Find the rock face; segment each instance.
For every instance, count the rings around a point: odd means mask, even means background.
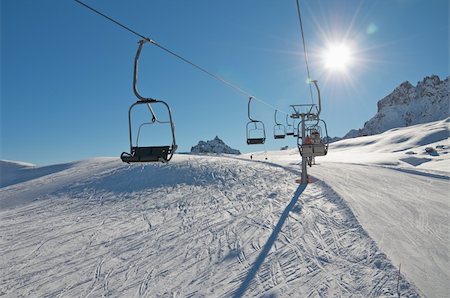
[[[233,149],[231,148],[227,145],[217,136],[212,140],[206,141],[200,141],[197,145],[192,147],[190,152],[192,153],[196,153],[196,154],[200,153],[231,154],[241,154],[239,150]]]
[[[450,76],[443,80],[433,74],[432,76],[426,77],[415,86],[406,81],[401,84],[389,95],[378,101],[378,110],[375,116],[365,123],[363,128],[350,130],[343,138],[351,138],[366,135],[371,135],[378,134],[393,128],[399,127],[403,127],[445,119],[449,116],[449,86]]]

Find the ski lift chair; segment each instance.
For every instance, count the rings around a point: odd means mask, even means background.
[[[250,106],[251,100],[254,98],[250,97],[249,96],[248,107],[248,117],[250,121],[247,123],[246,128],[247,145],[264,144],[265,142],[266,137],[264,124],[262,121],[255,120],[251,118],[250,113]]]
[[[294,131],[295,129],[293,124],[289,124],[288,119],[289,115],[286,115],[286,135],[288,136],[292,136],[294,135]]]
[[[278,110],[275,110],[275,114],[274,119],[275,117],[275,124],[273,128],[274,132],[274,139],[284,139],[286,135],[286,127],[282,124],[277,122],[277,114]]]
[[[296,128],[295,124],[294,122],[294,124],[293,137],[298,138],[299,136],[299,129],[298,127],[299,123]]]
[[[286,135],[286,130],[285,126],[280,124],[276,124],[274,127],[274,139],[284,139]]]
[[[120,157],[122,161],[127,163],[144,162],[169,162],[177,148],[175,137],[175,130],[171,111],[169,105],[164,101],[151,98],[145,98],[140,95],[137,88],[137,82],[138,62],[142,48],[146,42],[150,40],[141,40],[135,57],[134,64],[133,89],[134,93],[139,100],[131,105],[128,112],[129,130],[130,152],[123,152]],[[165,146],[139,146],[139,140],[141,132],[141,128],[145,125],[159,125],[161,124],[166,124],[170,125],[171,130],[172,144]],[[151,122],[145,122],[140,125],[137,134],[136,145],[133,144],[132,129],[132,111],[134,107],[139,105],[146,105],[151,115]],[[154,111],[152,106],[161,104],[167,111],[169,117],[169,121],[160,121]]]
[[[312,127],[307,129],[307,133],[309,134],[313,132],[319,132],[322,130],[318,123],[322,122],[325,130],[326,135],[324,139],[322,138],[319,143],[305,144],[305,141],[301,137],[297,139],[297,143],[301,157],[302,156],[313,158],[317,156],[323,156],[327,155],[328,150],[329,142],[326,123],[322,120],[318,120],[316,124]],[[301,121],[298,126],[300,127]],[[323,141],[325,138],[325,142]]]

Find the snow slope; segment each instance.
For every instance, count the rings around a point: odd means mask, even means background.
[[[384,252],[397,264],[402,264],[402,270],[428,297],[450,297],[450,243],[449,239],[450,215],[450,143],[449,139],[450,117],[443,120],[401,128],[393,129],[381,134],[342,141],[331,144],[330,154],[320,160],[320,165],[312,169],[311,173],[331,186],[349,205],[361,224]]]
[[[336,163],[323,163],[312,169],[311,174],[326,182],[331,187],[349,204],[357,219],[375,241],[383,252],[388,255],[395,265],[401,264],[401,269],[408,279],[415,283],[428,297],[450,297],[449,281],[450,277],[449,246],[450,202],[449,203],[450,185],[449,180],[430,176],[401,172],[390,168]]]
[[[63,297],[83,296],[88,297],[111,296],[132,297],[177,296],[183,297],[276,296],[314,297],[325,296],[397,296],[397,270],[369,236],[343,200],[325,184],[320,182],[310,185],[305,189],[294,182],[299,171],[284,166],[226,156],[222,157],[177,155],[169,165],[126,165],[114,158],[99,158],[70,164],[66,169],[24,180],[17,179],[14,184],[0,188],[0,221],[1,225],[0,250],[1,295],[5,297],[33,297],[40,296]],[[416,297],[418,290],[403,277],[398,290],[404,296]]]
[[[450,297],[450,272],[449,249],[450,203],[449,199],[450,191],[449,118],[445,120],[389,130],[382,134],[344,140],[331,144],[328,156],[315,158],[317,165],[310,168],[309,173],[329,185],[350,207],[357,219],[383,252],[387,254],[397,267],[401,262],[401,271],[428,297]],[[298,169],[299,156],[297,149],[284,152],[268,152],[270,162]],[[435,148],[435,152],[427,153],[425,148]]]
[[[42,167],[38,167],[32,164],[21,162],[0,160],[0,187],[2,187],[21,182],[36,178],[45,175],[50,174],[67,168],[71,165],[67,164]]]
[[[330,154],[320,159],[323,162],[337,162],[367,164],[372,164],[384,166],[394,166],[404,169],[426,171],[435,171],[442,172],[444,175],[450,173],[450,159],[449,155],[450,149],[449,133],[450,129],[450,117],[443,120],[401,128],[395,128],[381,134],[350,139],[343,140],[330,144]],[[432,148],[436,151],[431,153],[426,152],[426,148]]]

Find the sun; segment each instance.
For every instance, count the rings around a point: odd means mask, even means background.
[[[336,71],[345,72],[352,63],[353,61],[352,52],[349,46],[345,44],[330,44],[324,52],[322,57],[323,63],[325,68],[331,71]]]

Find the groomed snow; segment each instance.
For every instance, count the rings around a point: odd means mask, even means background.
[[[450,208],[448,198],[450,192],[449,165],[449,119],[441,121],[391,130],[379,135],[340,141],[332,144],[328,156],[317,159],[309,174],[321,179],[304,190],[294,182],[299,175],[299,155],[296,149],[254,154],[221,157],[177,155],[169,165],[125,165],[116,158],[99,158],[60,165],[41,167],[12,162],[1,162],[0,215],[1,230],[0,245],[1,296],[9,297],[50,296],[66,297],[77,296],[152,296],[205,296],[224,297],[244,295],[255,296],[388,296],[397,297],[397,271],[400,263],[402,273],[399,289],[402,296],[449,297],[449,222]]]
[[[302,297],[331,296],[378,296],[397,297],[397,270],[360,225],[345,201],[326,185],[320,182],[310,185],[304,190],[293,181],[299,176],[297,170],[273,164],[230,157],[190,156],[177,155],[169,165],[124,165],[117,159],[100,158],[70,164],[67,169],[60,169],[26,181],[19,179],[15,183],[0,189],[1,204],[0,217],[1,228],[0,249],[1,295],[8,297],[34,297],[38,296],[67,297],[80,296],[89,297],[110,296],[133,297],[175,296],[180,297],[221,297],[238,296],[244,293],[249,296],[288,296]],[[402,296],[416,297],[417,290],[403,277],[398,288]]]
[[[450,159],[448,155],[450,151],[449,133],[450,125],[450,117],[444,120],[416,125],[408,127],[392,129],[381,134],[343,140],[330,144],[330,154],[319,159],[323,162],[336,162],[366,164],[375,164],[383,166],[394,166],[409,169],[432,170],[450,173]],[[429,147],[435,149],[436,153],[427,153],[425,149]]]
[[[310,168],[309,173],[329,185],[349,206],[362,226],[375,241],[382,251],[387,254],[397,267],[401,264],[401,269],[408,279],[412,282],[428,297],[450,297],[450,263],[449,259],[450,193],[449,118],[444,120],[402,128],[393,129],[382,134],[344,140],[331,144],[329,154],[316,160],[317,165]],[[299,169],[297,148],[286,151],[266,153],[269,161],[292,168]],[[436,152],[427,153],[425,148],[434,148]],[[263,159],[261,153],[258,158]]]

